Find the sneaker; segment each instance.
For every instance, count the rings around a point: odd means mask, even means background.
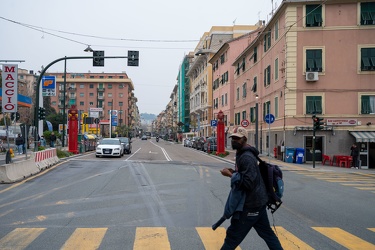
[[[356,169],[359,169],[357,166]]]

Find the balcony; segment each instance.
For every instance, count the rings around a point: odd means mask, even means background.
[[[104,92],[105,90],[106,89],[102,87],[98,87],[97,90],[99,92]]]
[[[98,96],[97,99],[100,100],[104,100],[106,98],[103,96]]]

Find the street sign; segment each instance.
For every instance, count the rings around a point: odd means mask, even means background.
[[[241,126],[243,127],[246,127],[250,124],[248,120],[244,119],[246,120],[242,120],[241,122]]]
[[[217,126],[217,120],[211,120],[211,126],[213,127]]]
[[[99,118],[95,118],[94,121],[95,124],[99,124],[100,123],[100,119]]]
[[[272,124],[273,123],[275,119],[274,115],[270,114],[268,114],[264,117],[264,121],[269,124]]]

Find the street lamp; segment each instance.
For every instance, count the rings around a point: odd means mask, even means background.
[[[255,110],[255,117],[256,121],[255,128],[255,146],[258,150],[258,125],[259,127],[258,120],[258,98],[259,98],[258,94],[256,94],[255,99],[256,99]]]
[[[88,52],[93,52],[94,51],[90,46],[89,44],[88,47],[83,51]]]

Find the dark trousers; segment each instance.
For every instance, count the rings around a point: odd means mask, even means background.
[[[358,161],[358,156],[352,156],[352,166],[354,167],[358,167],[359,163],[358,165],[359,162]]]
[[[234,250],[243,240],[252,228],[253,227],[261,238],[265,241],[269,249],[283,249],[277,237],[271,227],[269,223],[266,207],[262,207],[259,212],[246,212],[241,215],[239,219],[234,219],[232,216],[231,223],[226,232],[226,237],[223,245],[221,250]]]

